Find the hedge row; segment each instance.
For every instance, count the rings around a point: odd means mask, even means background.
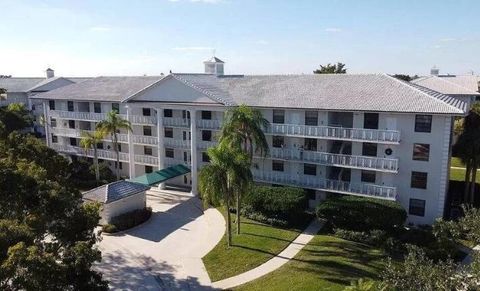
[[[341,229],[357,231],[370,231],[375,229],[382,230],[389,232],[393,231],[397,227],[402,226],[407,218],[407,214],[404,208],[397,202],[372,198],[368,198],[345,195],[328,199],[317,206],[316,213],[319,218],[327,220],[331,227]]]
[[[120,215],[112,218],[111,223],[103,226],[103,231],[108,233],[112,233],[125,230],[141,224],[146,221],[151,217],[152,211],[151,207],[147,207],[145,208],[136,210],[126,213]]]

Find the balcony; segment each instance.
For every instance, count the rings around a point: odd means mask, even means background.
[[[334,140],[359,141],[362,142],[373,142],[385,144],[398,144],[400,140],[400,132],[393,130],[381,130],[357,128],[348,128],[325,126],[311,126],[291,124],[271,124],[269,128],[266,131],[267,134],[301,137],[310,137]]]
[[[51,148],[57,151],[62,153],[80,156],[85,156],[93,158],[94,157],[94,153],[93,149],[86,150],[80,147],[67,145],[55,144],[51,144]],[[116,155],[114,151],[108,150],[102,150],[98,149],[97,154],[99,159],[103,159],[116,161]],[[120,152],[119,157],[121,162],[129,162],[128,153],[124,153]]]
[[[157,123],[156,117],[152,116],[133,115],[131,115],[130,118],[130,120],[132,124],[147,125],[156,125]]]
[[[391,187],[372,184],[360,183],[353,183],[336,180],[332,180],[324,179],[313,176],[297,175],[297,176],[281,172],[263,171],[254,170],[252,171],[255,181],[259,182],[279,184],[299,187],[313,189],[330,192],[359,196],[370,197],[388,200],[396,200],[397,193],[395,187]]]
[[[174,127],[189,128],[190,126],[190,119],[178,118],[174,118],[166,117],[162,119],[163,121],[163,125],[169,127]]]
[[[184,161],[179,159],[169,158],[165,158],[164,165],[166,167],[174,166],[180,164],[184,165],[188,167],[190,167],[190,162],[188,162],[188,163]]]
[[[271,148],[269,153],[269,157],[272,158],[284,160],[290,160],[316,164],[328,166],[334,166],[339,167],[361,169],[378,171],[396,173],[398,172],[398,159],[391,159],[376,157],[361,156],[337,154],[323,152],[307,151],[303,151],[303,154],[299,149]]]
[[[191,141],[189,140],[178,140],[170,138],[166,138],[165,140],[164,138],[164,146],[167,147],[174,148],[189,149],[191,145]]]
[[[49,114],[51,117],[63,119],[80,120],[96,122],[104,120],[106,118],[106,114],[104,113],[81,112],[67,111],[55,110],[51,110],[50,109]]]
[[[133,142],[133,143],[137,144],[150,145],[157,145],[158,143],[158,138],[154,136],[153,136],[134,135],[132,136]]]
[[[201,119],[196,121],[197,127],[197,128],[202,129],[204,129],[217,130],[221,128],[221,122],[222,121],[213,119],[211,120],[207,120]]]
[[[58,136],[64,136],[68,137],[81,138],[81,134],[82,132],[86,132],[93,133],[93,131],[77,129],[65,128],[56,127],[52,127],[51,130],[52,133]],[[126,134],[117,134],[118,141],[120,142],[127,143],[128,141],[128,135]],[[111,136],[107,136],[102,140],[111,142]]]
[[[158,158],[153,156],[143,155],[135,155],[135,163],[137,163],[149,165],[154,166],[158,166]]]
[[[217,146],[217,142],[215,141],[197,141],[197,149],[205,150],[209,148]]]

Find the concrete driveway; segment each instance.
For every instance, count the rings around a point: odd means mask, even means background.
[[[147,196],[147,205],[153,208],[153,214],[149,221],[144,224],[122,234],[111,236],[104,236],[99,245],[102,255],[102,262],[96,266],[110,282],[111,289],[118,290],[209,290],[211,282],[201,259],[205,255],[219,242],[225,232],[225,222],[222,215],[215,209],[209,209],[203,213],[200,200],[185,193],[167,190],[160,191],[148,191]]]

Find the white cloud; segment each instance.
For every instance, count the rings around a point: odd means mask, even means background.
[[[209,50],[213,50],[215,49],[211,47],[195,46],[189,46],[187,47],[177,47],[173,48],[173,50],[182,51],[202,51]]]
[[[341,32],[343,30],[340,28],[333,27],[329,28],[325,28],[326,33],[327,32],[331,32],[333,33],[337,32]]]
[[[95,26],[90,28],[91,31],[100,32],[107,32],[111,31],[111,28],[106,26]]]

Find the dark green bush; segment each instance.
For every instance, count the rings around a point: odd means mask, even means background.
[[[145,207],[147,208],[132,211],[112,218],[110,223],[115,227],[117,231],[122,231],[133,227],[143,223],[149,219],[152,213],[151,207]]]
[[[317,206],[316,213],[319,218],[327,220],[331,227],[349,230],[360,231],[370,231],[376,229],[392,232],[395,228],[403,225],[407,216],[405,209],[397,202],[372,198],[368,198],[345,195],[328,199]]]
[[[348,240],[367,244],[379,247],[384,245],[387,238],[386,232],[382,230],[373,230],[369,232],[359,231],[355,231],[340,229],[334,229],[335,235],[346,240]]]
[[[115,225],[110,224],[106,224],[102,226],[102,231],[106,233],[114,233],[118,231],[116,227],[115,226]]]
[[[304,214],[308,201],[302,188],[284,187],[258,186],[253,186],[251,190],[244,199],[245,211],[244,213],[248,216],[248,212],[258,213],[269,219],[279,221],[286,221],[290,224],[294,224],[304,219],[305,215]]]

